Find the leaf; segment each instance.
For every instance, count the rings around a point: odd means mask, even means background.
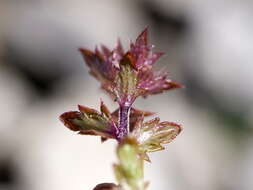
[[[80,132],[79,133],[79,134],[88,135],[95,135],[100,136],[102,137],[102,141],[106,140],[108,138],[116,138],[117,128],[108,109],[102,101],[101,100],[101,104],[100,109],[101,113],[93,109],[83,106],[79,105],[78,107],[80,112],[76,111],[67,112],[63,113],[60,117],[60,119],[64,124],[67,127],[71,130]]]
[[[154,46],[148,44],[148,28],[145,28],[143,32],[138,36],[135,42],[136,43],[131,43],[130,48],[130,52],[134,59],[135,64],[134,64],[136,69],[139,70],[141,70],[149,68],[149,69],[153,67],[151,66],[165,53],[156,52],[158,53],[153,53],[152,50]]]
[[[144,190],[146,185],[143,180],[143,161],[144,160],[139,157],[139,148],[137,143],[135,139],[131,138],[125,138],[119,145],[117,149],[117,154],[119,161],[119,163],[114,165],[114,169],[116,178],[117,180],[124,189],[125,186],[129,186],[131,190]]]
[[[95,53],[89,50],[82,48],[79,49],[79,50],[83,56],[84,59],[87,65],[89,66],[90,70],[90,74],[94,76],[96,78],[102,83],[104,83],[113,79],[113,66],[110,64],[105,64],[105,61],[101,53],[97,52],[99,51],[97,49]]]
[[[180,125],[173,122],[169,122],[165,121],[166,122],[160,122],[160,120],[158,117],[147,122],[143,122],[143,118],[139,120],[136,124],[135,128],[132,133],[131,135],[136,138],[140,147],[140,149],[142,153],[143,159],[149,161],[149,159],[146,153],[148,152],[152,152],[162,150],[164,149],[163,144],[167,144],[171,142],[182,130],[182,128]]]
[[[84,48],[79,48],[79,50],[84,58],[85,62],[90,69],[90,74],[92,75],[102,83],[102,87],[105,83],[110,83],[114,80],[119,68],[119,63],[122,58],[124,54],[124,53],[120,40],[118,40],[117,46],[112,50],[103,45],[101,46],[101,50],[100,50],[96,47],[94,52]]]
[[[139,79],[138,88],[139,88],[143,90],[141,95],[144,97],[147,97],[148,95],[161,93],[162,92],[166,90],[169,90],[178,88],[182,88],[183,86],[168,79],[167,78],[168,73],[163,71],[157,72],[153,72],[152,70],[148,69],[144,71],[139,73],[138,78]]]

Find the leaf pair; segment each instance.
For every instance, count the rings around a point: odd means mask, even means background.
[[[116,109],[112,114],[101,100],[100,111],[95,110],[84,106],[78,105],[79,111],[72,111],[63,113],[60,117],[60,119],[64,124],[68,128],[73,131],[77,131],[83,135],[94,135],[101,136],[102,140],[103,141],[109,138],[117,139],[118,133],[119,109]],[[155,113],[139,110],[131,107],[129,118],[130,131],[132,131],[136,123],[140,118],[149,116]]]
[[[144,122],[144,117],[150,116],[154,114],[154,113],[131,108],[129,118],[130,133],[129,136],[136,139],[141,151],[142,156],[145,160],[150,161],[146,153],[151,152],[162,150],[164,149],[163,145],[171,142],[182,130],[181,126],[173,122],[160,122],[160,119],[157,117],[149,121]],[[60,118],[66,127],[73,131],[77,131],[81,134],[86,135],[94,135],[101,136],[102,141],[103,141],[109,138],[118,139],[118,123],[119,109],[117,109],[112,114],[101,100],[100,112],[90,108],[78,105],[79,111],[72,111],[63,113]]]

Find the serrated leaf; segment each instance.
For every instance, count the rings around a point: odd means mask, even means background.
[[[146,71],[140,72],[139,71],[138,78],[139,79],[138,88],[139,88],[143,90],[141,95],[144,97],[147,97],[148,95],[161,93],[166,90],[169,90],[178,88],[182,88],[183,86],[168,79],[167,78],[168,75],[167,72],[162,71],[158,72],[155,72],[149,69],[144,70]]]
[[[94,135],[101,136],[103,141],[107,139],[108,138],[116,138],[117,129],[116,126],[108,109],[102,101],[101,100],[100,112],[97,111],[93,109],[83,106],[79,105],[78,107],[80,112],[75,111],[67,112],[63,113],[60,117],[60,119],[64,124],[67,127],[71,130],[80,132],[79,133],[79,134],[90,135]]]
[[[165,148],[161,145],[169,143],[181,132],[182,128],[180,125],[173,122],[160,122],[160,120],[158,117],[154,119],[146,122],[143,122],[143,118],[139,120],[136,124],[135,128],[132,133],[131,135],[135,137],[137,140],[141,151],[145,160],[149,161],[149,159],[146,154],[148,152],[153,152],[161,150]]]
[[[152,52],[153,46],[148,44],[148,28],[146,28],[137,38],[135,42],[136,43],[131,43],[130,48],[130,52],[134,59],[135,64],[135,68],[138,70],[147,69],[147,68],[151,68],[153,64],[157,61],[159,57],[163,55],[163,53],[154,53]]]
[[[99,80],[102,84],[108,82],[109,82],[114,79],[116,72],[116,71],[112,62],[109,61],[110,55],[110,53],[105,50],[105,47],[103,47],[103,51],[101,53],[96,47],[95,52],[93,52],[87,49],[81,48],[79,50],[81,53],[87,65],[89,66],[90,70],[90,74],[92,75]]]

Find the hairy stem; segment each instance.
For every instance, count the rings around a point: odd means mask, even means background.
[[[124,137],[128,135],[129,131],[129,118],[131,107],[130,105],[126,105],[122,104],[124,105],[120,105],[119,112],[119,123],[118,130],[119,128],[118,134],[117,136],[118,140],[122,140],[123,138]]]

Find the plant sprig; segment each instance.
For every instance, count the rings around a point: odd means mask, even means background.
[[[114,172],[119,185],[108,183],[97,185],[94,190],[142,190],[146,189],[148,183],[143,181],[144,175],[143,166],[144,160],[150,161],[147,153],[165,149],[162,145],[171,142],[182,130],[181,125],[171,122],[163,121],[162,123],[158,117],[148,121],[144,121],[145,117],[152,116],[154,113],[133,108],[134,101],[139,97],[145,97],[165,91],[182,87],[183,86],[169,79],[167,73],[163,71],[154,71],[153,64],[164,54],[159,52],[153,52],[153,46],[148,44],[148,32],[147,27],[137,38],[135,43],[131,43],[128,51],[124,51],[120,41],[117,43],[116,47],[112,50],[102,45],[100,49],[96,48],[92,51],[82,48],[79,49],[86,63],[90,70],[90,74],[96,78],[101,84],[101,88],[106,92],[117,102],[119,107],[111,113],[102,100],[100,106],[100,111],[80,105],[78,107],[79,111],[72,111],[63,113],[59,118],[69,130],[76,131],[82,135],[93,135],[100,136],[102,141],[109,139],[114,139],[118,142],[117,153],[119,163],[114,165]]]

